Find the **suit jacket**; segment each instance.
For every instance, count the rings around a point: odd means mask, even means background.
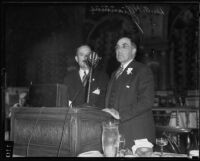
[[[154,99],[154,84],[153,75],[150,69],[145,65],[134,60],[125,68],[123,72],[119,77],[118,89],[116,94],[116,98],[114,102],[114,108],[119,111],[120,117],[120,122],[119,129],[120,133],[124,135],[126,140],[126,146],[130,148],[133,146],[135,139],[139,139],[146,138],[150,141],[154,143],[155,141],[155,132],[154,121],[152,112],[152,108]],[[106,107],[108,108],[109,103],[109,99],[111,96],[111,87],[112,87],[116,72],[114,72],[111,77],[108,87],[106,97]]]
[[[107,74],[101,71],[97,70],[92,70],[94,71],[92,77],[91,87],[90,100],[89,104],[90,106],[94,106],[102,109],[105,108],[105,96],[109,78]],[[79,75],[79,69],[75,69],[77,70],[70,71],[64,79],[64,84],[68,86],[68,90],[69,98],[73,103],[71,104],[74,106],[79,106],[85,104],[85,99],[87,95],[86,89],[85,88],[82,83],[81,79]]]

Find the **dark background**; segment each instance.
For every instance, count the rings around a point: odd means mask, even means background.
[[[160,8],[164,11],[164,15],[151,13],[134,12],[144,33],[141,33],[135,23],[135,19],[127,14],[105,11],[105,4],[101,3],[62,3],[58,4],[52,3],[48,3],[44,4],[40,3],[3,3],[2,18],[2,49],[6,75],[6,86],[24,87],[28,86],[31,82],[36,84],[41,83],[62,83],[63,79],[67,72],[75,67],[74,57],[76,49],[81,43],[89,43],[96,52],[103,58],[99,64],[99,67],[110,75],[119,65],[116,61],[114,48],[117,36],[126,32],[138,35],[140,40],[140,44],[138,49],[137,60],[149,65],[153,71],[156,84],[156,90],[163,90],[174,89],[178,90],[191,89],[198,89],[199,73],[198,74],[199,57],[198,53],[199,28],[198,24],[199,18],[199,5],[194,3],[153,4],[113,3],[106,3],[107,8],[112,9],[124,9],[125,6],[135,7],[133,6],[147,7],[153,10]],[[96,8],[96,11],[92,11],[91,8]]]

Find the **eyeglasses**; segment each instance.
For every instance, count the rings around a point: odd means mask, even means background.
[[[126,43],[124,43],[120,46],[121,45],[116,45],[115,48],[115,50],[117,50],[121,48],[123,49],[127,49],[131,47],[131,46]]]

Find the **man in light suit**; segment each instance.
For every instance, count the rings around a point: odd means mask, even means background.
[[[70,71],[64,79],[64,85],[65,83],[68,87],[69,100],[72,102],[72,106],[79,106],[86,105],[87,91],[89,78],[88,73],[89,75],[89,67],[86,61],[91,54],[92,53],[91,48],[87,45],[82,45],[77,49],[76,53],[75,60],[80,68]],[[105,98],[106,90],[109,79],[108,75],[104,72],[100,71],[95,68],[93,72],[91,83],[91,89],[89,105],[88,103],[87,105],[96,107],[102,109],[105,107]]]
[[[116,55],[117,61],[121,63],[122,70],[120,68],[112,74],[110,82],[109,81],[106,97],[106,108],[112,108],[118,111],[120,117],[119,132],[125,137],[126,143],[126,147],[131,148],[134,144],[134,140],[147,138],[149,142],[155,143],[155,132],[154,121],[152,111],[152,107],[154,99],[154,84],[153,75],[150,68],[145,65],[134,60],[137,51],[137,47],[135,43],[128,37],[121,37],[117,42],[115,50],[116,50]]]

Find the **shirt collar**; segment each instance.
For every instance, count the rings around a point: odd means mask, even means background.
[[[83,69],[81,67],[79,71],[80,74],[84,74],[84,71],[85,71],[87,75],[89,72],[89,70],[88,69],[84,70]]]
[[[134,60],[132,59],[122,65],[123,66],[123,70]]]

